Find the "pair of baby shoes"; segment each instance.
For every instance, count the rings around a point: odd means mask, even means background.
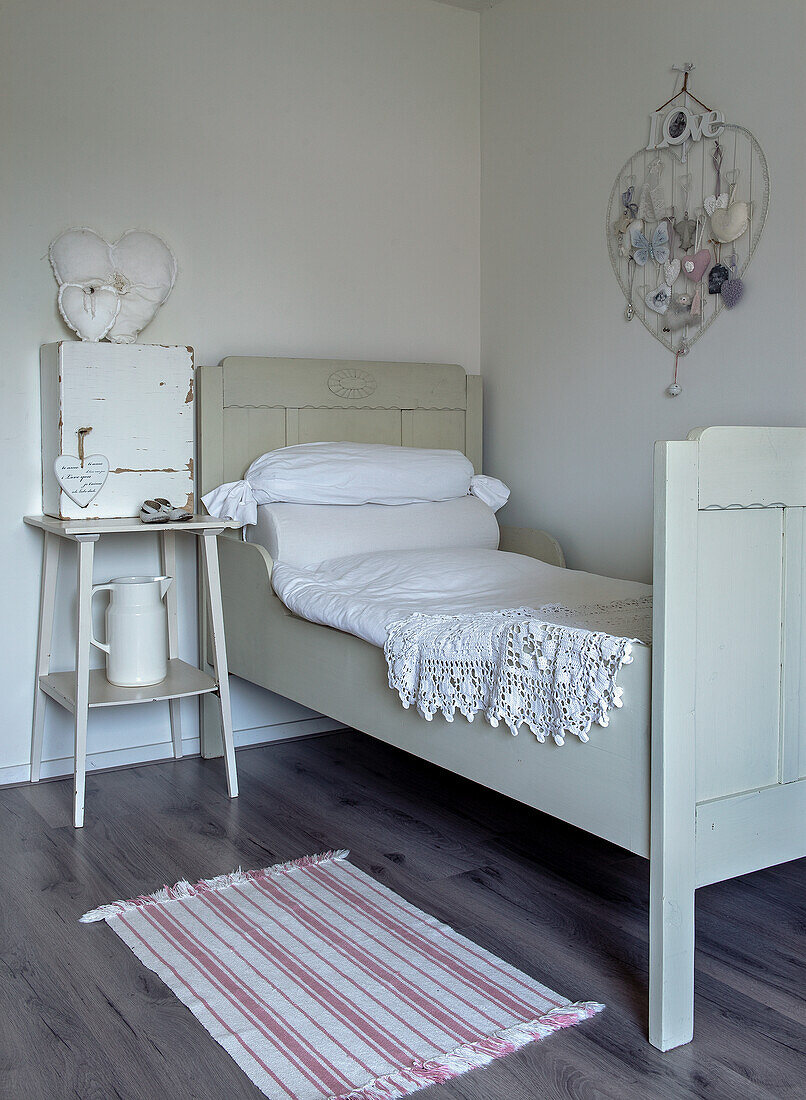
[[[192,518],[192,513],[184,509],[174,507],[164,498],[156,498],[144,501],[140,511],[140,518],[143,523],[162,523],[186,521]]]

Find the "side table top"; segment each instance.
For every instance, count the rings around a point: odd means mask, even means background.
[[[120,533],[128,533],[195,532],[230,529],[239,526],[235,521],[214,518],[207,515],[194,515],[188,520],[178,522],[156,523],[143,523],[138,517],[118,518],[93,518],[64,520],[45,515],[24,515],[24,523],[69,539],[75,539],[83,535],[98,535]]]

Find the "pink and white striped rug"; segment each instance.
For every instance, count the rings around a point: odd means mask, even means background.
[[[271,1100],[393,1100],[458,1075],[594,1015],[604,1006],[590,1001],[573,1004],[409,904],[346,861],[347,851],[338,851],[191,884],[184,881],[146,897],[105,905],[82,916],[83,923],[105,920],[147,967],[160,977]]]

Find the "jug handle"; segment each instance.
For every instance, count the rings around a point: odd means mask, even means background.
[[[93,629],[91,625],[90,636],[91,644],[108,654],[110,653],[110,645],[106,642],[102,642],[94,636]],[[105,584],[97,584],[92,587],[91,598],[91,603],[96,594],[102,591],[112,591],[113,585],[109,583]]]

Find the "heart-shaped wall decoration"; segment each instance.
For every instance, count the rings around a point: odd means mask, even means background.
[[[664,263],[664,274],[666,283],[670,286],[674,284],[680,273],[681,267],[681,263],[679,259],[675,258]]]
[[[113,327],[120,310],[120,298],[114,287],[100,285],[90,282],[82,284],[66,283],[60,287],[57,300],[60,312],[65,322],[82,340],[96,342],[105,338]]]
[[[763,150],[749,129],[727,122],[719,139],[727,165],[743,180],[743,203],[731,202],[729,194],[713,196],[716,181],[712,159],[714,142],[705,138],[687,143],[687,163],[682,165],[671,147],[648,151],[642,147],[628,159],[615,180],[607,212],[606,225],[610,262],[628,306],[623,315],[637,316],[650,334],[673,353],[683,340],[689,349],[722,313],[726,304],[722,294],[709,294],[705,281],[716,256],[706,247],[694,253],[676,253],[681,265],[679,275],[650,259],[643,267],[634,263],[628,250],[619,251],[619,238],[612,226],[621,209],[621,195],[632,176],[640,187],[654,158],[664,163],[659,185],[664,189],[665,211],[676,205],[675,219],[704,207],[706,198],[714,208],[704,236],[728,235],[738,230],[745,217],[741,207],[746,206],[747,224],[735,241],[737,259],[736,278],[742,277],[754,255],[765,223],[769,204],[769,173]],[[660,281],[671,276],[671,300],[664,305]],[[650,240],[659,223],[648,219],[641,232]],[[688,176],[693,183],[684,194],[685,204],[680,203],[681,186]],[[691,295],[692,309],[682,300],[676,305],[676,295]]]
[[[176,259],[167,244],[154,234],[140,230],[128,230],[112,245],[92,229],[83,227],[66,230],[50,244],[49,257],[60,289],[69,284],[82,290],[103,288],[115,292],[119,301],[119,309],[108,331],[99,337],[95,315],[88,319],[82,307],[80,315],[71,308],[69,318],[62,309],[66,321],[82,339],[95,340],[106,338],[115,343],[130,343],[153,318],[172,290],[177,274]]]
[[[77,456],[61,455],[54,460],[54,472],[59,484],[67,496],[80,507],[85,508],[98,494],[106,482],[109,472],[109,463],[107,457],[98,454],[85,457],[83,464]]]

